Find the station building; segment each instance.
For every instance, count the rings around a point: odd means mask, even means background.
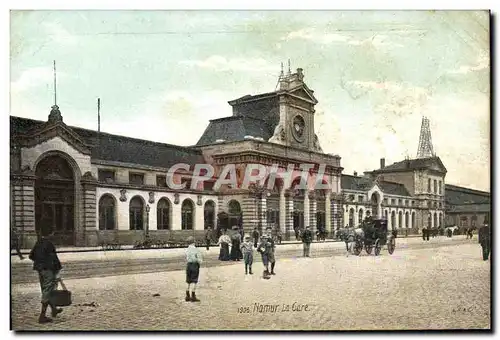
[[[53,106],[46,122],[10,116],[10,181],[11,225],[16,228],[23,247],[32,247],[42,226],[54,229],[56,244],[68,246],[94,246],[105,243],[133,244],[142,241],[146,236],[163,241],[190,236],[201,238],[208,225],[218,229],[240,225],[249,233],[254,228],[279,227],[286,239],[292,237],[295,228],[310,226],[314,232],[320,226],[330,233],[345,225],[357,225],[367,216],[388,219],[389,227],[416,231],[424,226],[441,227],[449,211],[445,209],[445,176],[447,171],[439,157],[403,161],[386,166],[383,158],[379,168],[361,175],[342,175],[340,155],[324,153],[314,129],[315,106],[318,102],[313,91],[304,82],[304,71],[299,68],[295,73],[281,74],[277,91],[255,95],[247,95],[229,102],[233,109],[232,116],[211,120],[196,145],[187,147],[132,138],[65,125],[59,106]],[[251,164],[262,164],[270,175],[246,189],[235,188],[225,185],[214,191],[214,181],[228,164],[235,164],[235,173],[240,184]],[[211,164],[215,170],[214,180],[191,187],[194,164]],[[193,165],[188,171],[177,171],[173,177],[174,183],[186,183],[186,189],[174,190],[167,185],[167,171],[179,162]],[[315,165],[309,173],[309,189],[293,189],[301,181],[303,163]],[[271,180],[276,164],[279,171],[292,171],[291,187],[287,187],[282,179]]]

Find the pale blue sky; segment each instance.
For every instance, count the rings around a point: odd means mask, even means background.
[[[314,90],[319,103],[316,108],[316,129],[324,152],[340,154],[345,173],[360,172],[378,167],[380,157],[385,157],[388,164],[416,154],[422,114],[430,117],[434,148],[448,169],[446,182],[489,191],[489,22],[487,12],[397,11],[393,12],[287,11],[254,12],[244,11],[24,11],[11,13],[11,115],[46,120],[53,102],[52,61],[57,60],[58,80],[58,102],[66,124],[97,129],[96,100],[101,97],[101,128],[106,132],[182,145],[195,144],[211,119],[232,115],[227,101],[246,95],[275,90],[281,63],[291,59],[292,69],[303,67],[306,83]]]

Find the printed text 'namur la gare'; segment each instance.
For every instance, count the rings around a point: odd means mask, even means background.
[[[203,187],[205,182],[212,182],[213,186],[212,190],[216,191],[220,190],[223,185],[233,189],[248,189],[255,186],[265,189],[272,190],[277,186],[283,189],[322,190],[331,190],[328,177],[325,174],[326,165],[308,164],[300,164],[298,168],[295,164],[289,164],[286,170],[276,165],[269,167],[259,164],[245,164],[244,174],[239,170],[235,164],[228,164],[222,167],[217,175],[213,166],[209,164],[196,164],[191,172],[191,165],[184,163],[180,163],[172,166],[166,173],[166,183],[167,187],[173,190],[178,190],[187,189],[196,190]],[[175,180],[177,178],[189,173],[190,185],[185,181]]]

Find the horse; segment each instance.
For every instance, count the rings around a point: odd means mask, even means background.
[[[352,228],[340,228],[337,232],[337,237],[346,244],[346,249],[347,253],[351,252],[352,254],[353,247],[356,242],[356,240],[364,240],[364,238],[365,234],[363,229],[359,227],[355,228],[351,227]]]

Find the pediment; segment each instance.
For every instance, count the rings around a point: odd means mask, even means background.
[[[22,147],[33,147],[56,137],[59,137],[81,153],[87,155],[91,155],[91,149],[89,145],[87,145],[81,137],[65,124],[61,121],[57,122],[47,122],[40,127],[21,135],[14,136],[14,140]]]
[[[434,171],[442,173],[446,173],[447,171],[447,170],[442,162],[439,157],[436,157],[431,164],[428,165],[428,169],[432,171]]]
[[[313,96],[313,91],[311,90],[304,84],[289,91],[289,95],[290,94],[294,96],[307,101],[313,104],[317,104],[318,103],[317,99]]]

